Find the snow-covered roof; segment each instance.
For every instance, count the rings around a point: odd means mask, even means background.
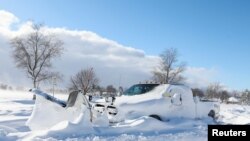
[[[238,99],[234,97],[231,97],[227,100],[230,102],[239,102],[239,100]]]

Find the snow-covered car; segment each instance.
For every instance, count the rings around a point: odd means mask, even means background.
[[[210,116],[215,118],[219,111],[219,105],[215,102],[202,102],[193,97],[192,91],[189,87],[182,85],[154,84],[138,84],[131,87],[120,96],[111,98],[111,101],[107,101],[108,98],[90,101],[87,95],[83,95],[82,91],[77,91],[71,92],[66,102],[58,99],[38,89],[32,89],[31,91],[37,95],[37,98],[31,115],[26,124],[32,130],[37,130],[48,129],[56,125],[61,122],[67,121],[67,123],[77,124],[99,126],[108,126],[112,123],[117,123],[133,119],[138,119],[142,117],[152,117],[162,121],[167,121],[172,119],[170,118],[204,118]]]
[[[108,112],[114,115],[109,119],[113,122],[117,122],[126,119],[132,119],[137,118],[143,116],[149,116],[164,121],[166,121],[172,118],[204,118],[209,116],[213,118],[216,118],[219,112],[219,102],[204,102],[200,101],[198,97],[193,97],[193,93],[189,87],[182,85],[155,84],[136,84],[131,87],[124,92],[122,96],[116,98],[115,102],[111,106],[107,107]],[[94,106],[94,109],[98,109],[102,104],[99,103]],[[105,106],[102,106],[104,110]]]

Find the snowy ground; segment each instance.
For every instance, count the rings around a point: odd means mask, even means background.
[[[173,119],[167,122],[161,122],[151,118],[147,117],[142,117],[138,119],[125,121],[124,123],[121,123],[112,127],[98,128],[98,127],[91,129],[95,131],[93,135],[90,131],[80,131],[76,129],[72,130],[65,128],[58,130],[31,131],[25,124],[32,111],[34,103],[31,99],[33,95],[28,92],[4,91],[0,89],[0,140],[11,140],[49,140],[53,141],[58,140],[69,140],[104,141],[132,141],[136,140],[145,141],[155,140],[174,141],[192,141],[203,141],[207,140],[207,124],[214,124],[213,121],[208,119],[204,120],[180,119]],[[222,124],[250,124],[250,106],[231,105],[221,104],[221,115],[218,121]],[[63,95],[57,95],[55,96],[61,99],[67,99],[67,96]]]

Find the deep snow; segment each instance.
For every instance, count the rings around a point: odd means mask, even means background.
[[[52,140],[50,141],[59,140],[65,140],[108,141],[115,140],[120,141],[141,140],[139,141],[156,140],[166,140],[177,141],[181,140],[190,141],[188,140],[197,141],[207,140],[207,124],[214,124],[213,120],[207,119],[203,120],[183,119],[172,119],[167,122],[161,122],[149,117],[142,117],[135,119],[122,122],[111,127],[95,127],[83,128],[87,130],[79,129],[79,126],[66,121],[62,122],[50,129],[35,131],[31,131],[25,124],[31,114],[34,103],[31,99],[33,95],[28,92],[6,91],[0,90],[0,140]],[[221,104],[221,115],[218,121],[222,124],[250,124],[250,106],[233,105]],[[67,95],[63,95],[55,94],[60,99],[67,100]],[[88,127],[88,124],[83,126]]]

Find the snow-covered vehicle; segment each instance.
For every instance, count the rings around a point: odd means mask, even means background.
[[[214,118],[216,117],[219,111],[219,105],[215,102],[202,102],[193,97],[192,91],[189,87],[182,85],[154,84],[138,84],[131,87],[120,96],[113,98],[109,101],[102,99],[91,101],[89,101],[89,98],[80,91],[73,91],[69,96],[67,102],[54,98],[48,94],[36,89],[31,90],[37,95],[37,97],[32,114],[26,124],[33,130],[38,130],[50,128],[62,121],[67,121],[74,124],[79,123],[85,125],[90,122],[95,126],[108,126],[112,123],[118,123],[128,119],[135,119],[146,116],[155,118],[162,121],[167,121],[172,119],[170,118],[204,118],[210,116]]]
[[[116,109],[109,108],[108,111],[113,111],[110,113],[115,113],[117,110],[117,114],[112,114],[115,115],[110,118],[111,122],[116,122],[121,121],[125,119],[132,119],[137,118],[143,116],[149,116],[164,121],[166,121],[172,118],[198,118],[196,119],[204,118],[209,116],[213,118],[217,118],[219,111],[219,103],[210,101],[204,102],[200,101],[198,97],[193,97],[193,93],[189,87],[182,85],[155,84],[136,84],[131,87],[124,92],[122,96],[116,98],[115,102],[113,103],[113,107],[116,107]],[[94,109],[100,106],[100,104],[96,104]]]

